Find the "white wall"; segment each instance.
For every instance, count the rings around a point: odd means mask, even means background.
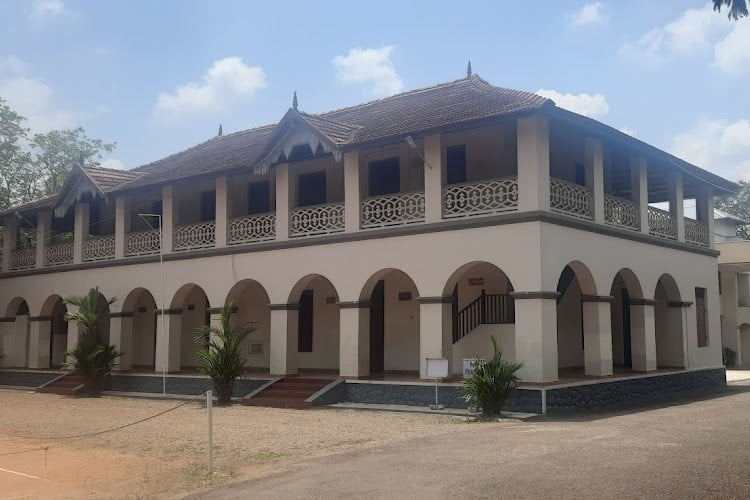
[[[336,292],[326,280],[318,277],[310,283],[309,288],[313,290],[313,348],[312,352],[296,352],[298,368],[319,369],[337,369],[339,365],[339,315]],[[333,297],[333,303],[327,303],[328,297]],[[297,351],[297,344],[292,350]]]
[[[232,316],[233,325],[255,328],[253,332],[248,335],[243,342],[242,349],[247,366],[251,368],[268,368],[270,363],[270,310],[265,292],[257,283],[244,287],[233,299],[238,311]],[[250,353],[252,344],[261,344],[262,353],[257,354]]]
[[[205,324],[206,312],[207,304],[203,292],[195,286],[187,295],[182,306],[181,335],[180,340],[180,367],[191,367],[198,366],[199,362],[196,353],[201,347],[194,340],[194,328],[198,325]],[[193,310],[188,310],[190,304],[195,306]]]
[[[684,367],[682,319],[683,308],[679,307],[667,307],[668,298],[662,286],[658,286],[655,298],[657,301],[655,308],[655,328],[657,365],[661,367]]]
[[[416,300],[418,295],[417,290],[409,279],[401,273],[391,272],[385,278],[384,290],[385,300],[384,371],[418,371],[420,366],[420,349],[419,330],[420,326],[419,305]],[[411,292],[412,300],[404,301],[399,301],[399,292]]]
[[[481,325],[465,336],[453,345],[453,374],[463,374],[463,358],[487,358],[493,354],[493,350],[491,338],[493,335],[503,351],[503,358],[507,361],[515,361],[515,325],[511,324],[488,324]]]
[[[142,293],[135,305],[132,321],[132,343],[131,347],[132,353],[131,361],[134,366],[154,367],[154,363],[156,335],[156,321],[161,319],[155,315],[154,303],[147,293]],[[146,312],[139,312],[139,308],[146,308]]]
[[[582,322],[580,297],[581,293],[577,277],[571,283],[568,289],[561,299],[557,306],[558,344],[558,364],[559,368],[574,367],[584,366],[584,352],[582,346]]]

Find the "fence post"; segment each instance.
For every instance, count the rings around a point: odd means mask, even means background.
[[[480,324],[487,324],[486,305],[486,290],[482,289],[480,297]]]

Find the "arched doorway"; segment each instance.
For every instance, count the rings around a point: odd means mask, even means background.
[[[683,330],[683,317],[684,309],[678,287],[673,277],[668,274],[663,274],[658,281],[654,295],[655,304],[654,311],[656,354],[657,368],[685,368],[685,340]]]
[[[412,279],[405,272],[395,269],[384,269],[371,276],[364,285],[360,295],[360,300],[369,302],[369,371],[371,375],[380,376],[387,373],[398,374],[418,375],[420,368],[420,313],[417,299],[419,293]]]
[[[451,295],[453,299],[451,306],[452,373],[457,375],[462,373],[463,359],[490,356],[493,352],[491,337],[495,337],[503,352],[504,360],[516,361],[515,336],[515,305],[510,293],[514,290],[510,280],[500,268],[488,262],[472,262],[462,266],[452,274],[445,286],[444,295]]]
[[[141,371],[151,371],[156,369],[155,365],[157,309],[155,300],[151,292],[144,288],[137,288],[130,292],[124,301],[122,310],[129,315],[128,321],[124,321],[122,332],[123,339],[122,344],[123,355],[119,362],[126,368],[128,361],[132,370]]]
[[[179,310],[180,321],[175,323],[180,326],[176,332],[170,326],[170,356],[179,353],[179,364],[180,370],[192,370],[199,365],[199,360],[196,354],[201,347],[195,340],[194,330],[199,325],[206,325],[210,323],[209,301],[203,289],[198,285],[190,283],[182,286],[176,293],[171,304],[171,310]],[[207,337],[204,343],[208,343]],[[175,340],[171,339],[174,334]]]
[[[616,370],[623,371],[644,371],[655,368],[649,366],[655,363],[655,359],[649,361],[650,357],[655,355],[655,346],[653,346],[653,320],[648,315],[647,307],[651,307],[645,299],[640,282],[632,270],[625,268],[618,271],[613,280],[610,294],[614,297],[612,305],[611,318],[613,362]]]
[[[558,294],[557,301],[557,332],[558,354],[558,379],[567,376],[579,376],[586,373],[586,352],[583,297],[596,297],[596,287],[590,271],[585,265],[575,260],[564,267],[559,277],[556,290]]]
[[[67,313],[67,307],[61,297],[57,295],[53,295],[46,300],[42,308],[42,316],[49,318],[49,363],[50,367],[57,368],[61,367],[65,361],[63,354],[67,347],[68,327],[68,323],[65,317]]]
[[[233,326],[249,327],[254,330],[243,340],[242,350],[247,367],[253,369],[261,368],[266,369],[270,367],[270,300],[264,287],[254,280],[246,279],[235,284],[227,295],[227,300],[232,300],[235,310],[231,320]]]
[[[22,297],[17,297],[11,300],[6,310],[5,318],[7,318],[6,322],[1,324],[4,330],[4,356],[0,360],[3,367],[25,368],[29,367],[30,315],[28,304]]]

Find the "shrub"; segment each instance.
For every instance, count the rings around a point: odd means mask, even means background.
[[[494,353],[489,359],[478,361],[475,366],[473,376],[465,380],[463,388],[466,399],[470,406],[478,408],[484,417],[488,418],[498,416],[504,403],[514,388],[518,385],[519,379],[516,374],[521,367],[523,363],[512,363],[502,359],[502,351],[497,342],[496,338],[492,335],[491,339]]]
[[[723,360],[725,366],[734,366],[736,361],[736,357],[737,353],[732,349],[728,347],[723,347]]]
[[[252,332],[255,328],[241,327],[232,327],[231,320],[234,306],[232,300],[227,300],[221,310],[221,321],[219,326],[198,325],[194,330],[195,342],[203,346],[197,353],[200,363],[198,370],[212,379],[219,405],[228,405],[230,402],[235,380],[243,374],[246,367],[246,363],[242,356],[241,345],[245,337]]]

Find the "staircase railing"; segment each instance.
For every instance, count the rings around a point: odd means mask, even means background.
[[[515,323],[514,303],[512,297],[507,294],[487,294],[483,289],[481,295],[462,309],[455,315],[453,329],[453,343],[457,342],[481,324],[510,324]]]

